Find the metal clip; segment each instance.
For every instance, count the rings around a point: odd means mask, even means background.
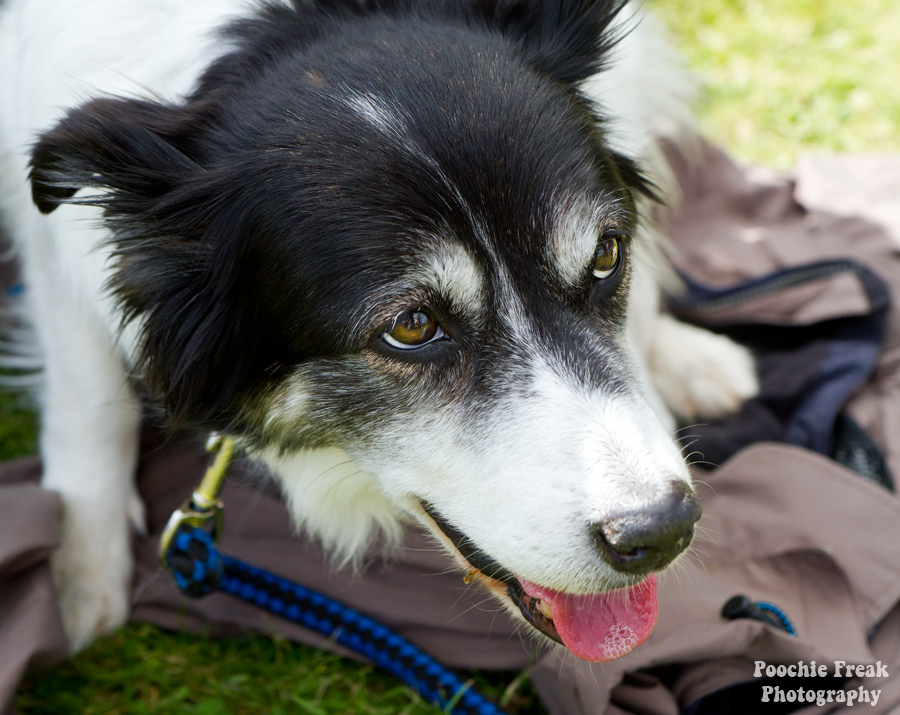
[[[214,542],[217,542],[222,531],[223,519],[223,504],[218,498],[234,454],[234,440],[213,434],[209,439],[206,446],[207,451],[216,453],[212,463],[208,467],[200,484],[190,497],[171,516],[161,536],[158,554],[161,562],[165,565],[168,551],[172,540],[179,527],[184,524],[205,529],[209,531]]]

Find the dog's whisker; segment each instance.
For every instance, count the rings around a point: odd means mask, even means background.
[[[710,536],[706,535],[702,535],[696,538],[698,545],[693,547],[697,553],[699,553],[704,556],[708,556],[708,553],[700,550],[699,544],[708,544],[715,549],[719,548],[717,543],[715,539]]]
[[[708,555],[692,546],[685,554],[687,560],[693,567],[702,569],[704,573],[708,575],[708,570],[703,557],[708,556]]]
[[[672,432],[672,436],[673,438],[681,432],[699,427],[704,427],[709,425],[702,423],[694,423],[677,429]]]
[[[352,459],[347,459],[347,460],[334,464],[322,471],[314,477],[304,491],[303,494],[315,485],[315,483],[333,471],[354,463]],[[362,473],[358,469],[355,473],[356,474]]]
[[[696,538],[698,544],[708,544],[714,548],[718,549],[718,545],[715,539],[711,536],[707,534],[701,534],[694,538]]]
[[[714,496],[716,494],[715,489],[708,481],[700,479],[694,478],[693,481],[698,484],[702,485],[709,489]]]
[[[681,439],[686,441],[689,439],[692,441],[680,445],[682,450],[687,450],[701,439],[700,437],[691,435],[692,436],[687,436]]]
[[[481,609],[486,604],[493,606],[500,611],[504,610],[502,607],[495,603],[492,597],[488,594],[486,594],[483,600],[473,604],[460,613],[453,617],[451,620],[455,620],[464,616],[472,610]]]

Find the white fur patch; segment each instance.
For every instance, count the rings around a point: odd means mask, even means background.
[[[438,241],[425,259],[420,274],[414,277],[414,283],[420,283],[440,295],[458,310],[468,317],[473,318],[480,316],[484,302],[485,278],[471,254],[460,244],[448,241]]]
[[[293,423],[302,418],[308,407],[309,398],[303,383],[301,368],[288,376],[267,402],[265,418],[265,428],[274,432],[279,432],[290,428]]]
[[[378,130],[387,135],[405,143],[409,143],[408,130],[405,123],[396,111],[388,107],[384,100],[370,93],[351,93],[345,102],[356,112]]]
[[[616,227],[618,203],[607,204],[604,210],[591,206],[586,199],[563,202],[556,212],[557,218],[548,247],[550,265],[555,268],[558,276],[568,286],[578,286],[589,271],[604,229]]]
[[[614,20],[614,25],[624,35],[613,51],[609,68],[584,81],[581,88],[606,119],[606,138],[611,147],[629,157],[653,160],[654,170],[667,170],[658,154],[657,140],[660,136],[679,137],[687,130],[694,128],[696,123],[690,107],[697,94],[697,82],[687,70],[682,57],[667,40],[665,31],[656,18],[640,9],[641,3],[632,3]]]
[[[373,477],[361,470],[346,451],[335,448],[327,448],[282,455],[274,451],[254,455],[265,462],[279,479],[291,513],[298,525],[320,539],[341,565],[358,560],[362,555],[371,549],[374,535],[380,531],[384,537],[385,545],[394,545],[400,543],[402,514],[387,500]]]

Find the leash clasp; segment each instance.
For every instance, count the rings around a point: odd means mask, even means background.
[[[209,532],[213,542],[217,542],[222,531],[223,519],[223,504],[219,499],[224,480],[233,458],[235,445],[233,439],[225,438],[220,435],[211,435],[206,446],[207,451],[215,453],[215,457],[207,469],[199,486],[185,502],[171,516],[161,536],[158,554],[162,564],[167,566],[167,559],[172,541],[181,526],[197,527]]]

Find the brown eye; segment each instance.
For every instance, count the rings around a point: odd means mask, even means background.
[[[445,335],[442,330],[432,317],[422,310],[410,310],[397,317],[391,329],[383,335],[384,340],[393,347],[400,349],[413,349],[421,347]]]
[[[595,278],[602,279],[607,277],[613,274],[618,266],[619,258],[619,248],[617,239],[613,238],[608,238],[601,241],[596,252],[592,271]]]

